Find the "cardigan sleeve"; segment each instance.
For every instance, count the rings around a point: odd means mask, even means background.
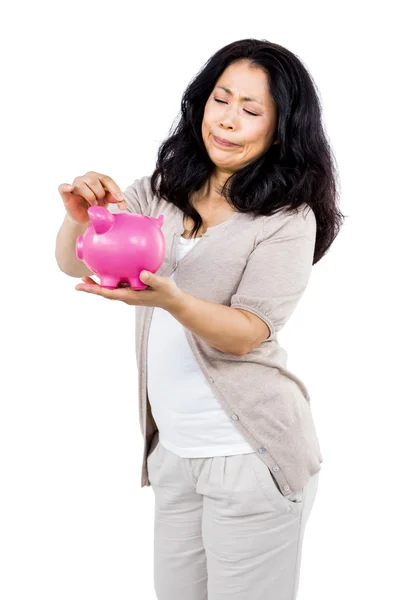
[[[265,218],[261,232],[257,238],[255,246],[248,259],[240,282],[235,294],[231,298],[231,307],[244,309],[260,317],[268,326],[271,332],[271,336],[278,332],[288,320],[295,308],[306,288],[311,274],[315,246],[316,230],[316,223],[315,214],[307,204],[308,212],[299,208],[297,214],[286,214],[280,213]]]
[[[108,210],[113,213],[129,212],[146,216],[150,216],[150,198],[152,197],[150,185],[150,176],[145,176],[135,180],[132,184],[128,186],[123,193],[127,204],[127,207],[125,211],[121,211],[116,204],[112,203],[108,205]]]

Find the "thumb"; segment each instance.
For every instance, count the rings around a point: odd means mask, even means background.
[[[149,283],[152,281],[154,281],[155,276],[154,274],[144,270],[140,272],[140,279],[144,282]]]

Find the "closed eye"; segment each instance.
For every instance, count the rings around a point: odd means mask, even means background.
[[[256,116],[260,116],[256,114],[251,112],[244,109],[245,112],[251,115]],[[213,99],[218,103],[222,103],[226,104],[228,103],[221,100],[217,99]]]

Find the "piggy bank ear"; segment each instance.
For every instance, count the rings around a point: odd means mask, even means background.
[[[164,215],[162,214],[158,216],[160,217],[154,218],[154,219],[158,227],[161,228],[163,226],[164,222]]]
[[[107,232],[112,226],[115,220],[114,215],[107,210],[103,207],[97,206],[92,206],[88,209],[88,213],[96,234],[103,234]]]

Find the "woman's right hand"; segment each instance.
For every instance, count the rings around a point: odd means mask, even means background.
[[[125,210],[127,205],[119,186],[109,176],[92,171],[84,175],[76,177],[72,184],[60,184],[58,190],[63,200],[65,208],[72,220],[79,224],[84,224],[90,221],[88,210],[92,205],[98,205],[106,208],[111,203],[117,203],[120,210]]]

